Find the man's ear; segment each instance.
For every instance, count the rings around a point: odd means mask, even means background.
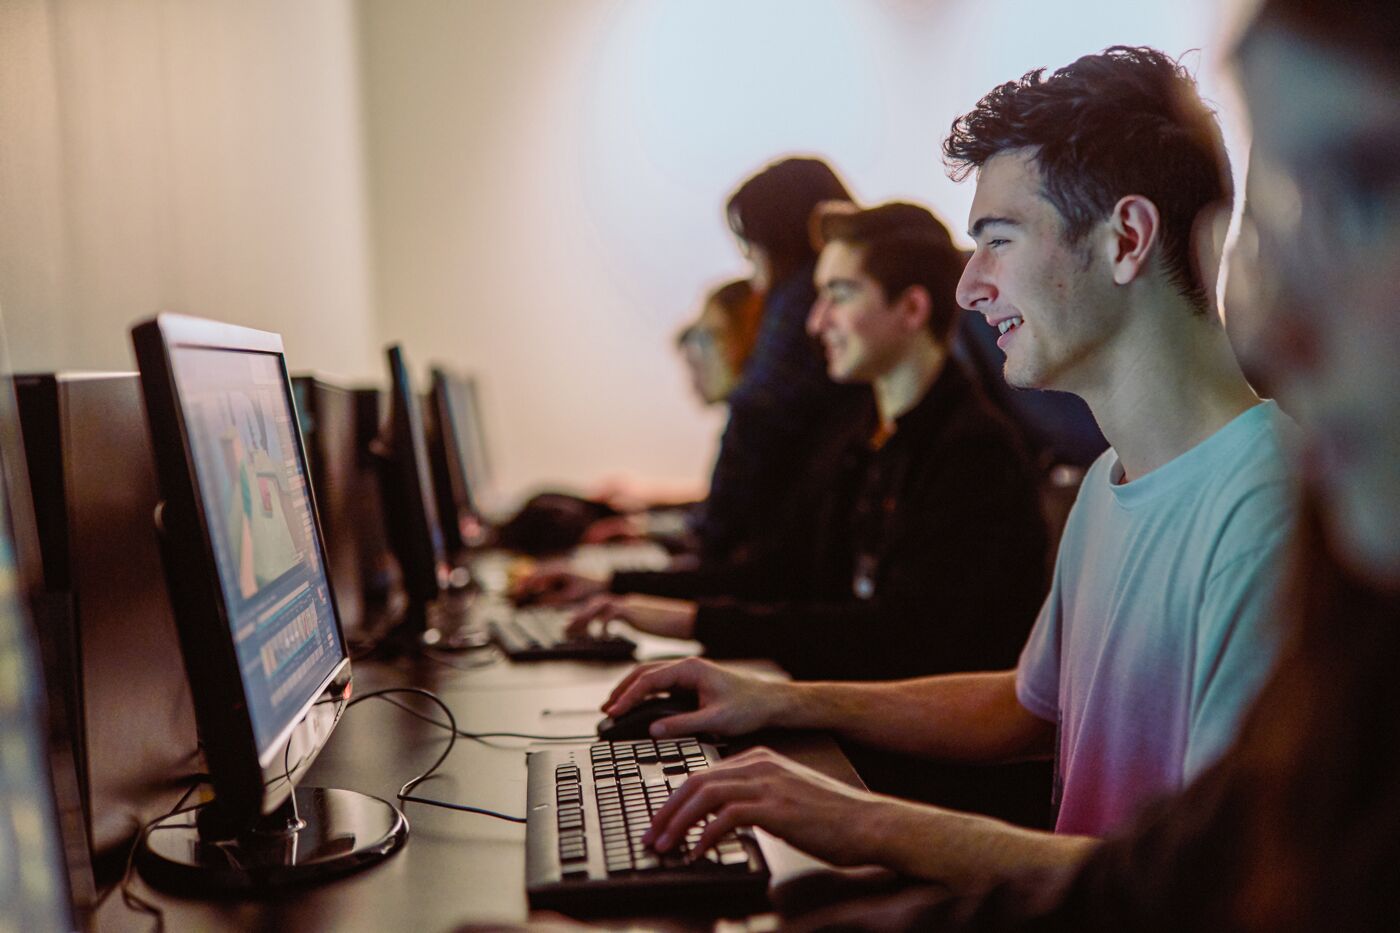
[[[1129,195],[1119,199],[1110,216],[1110,233],[1112,240],[1111,264],[1115,283],[1121,285],[1129,284],[1145,272],[1150,264],[1152,248],[1160,236],[1161,217],[1157,207],[1151,200],[1140,195]]]
[[[909,332],[914,332],[926,328],[931,311],[931,297],[927,289],[919,285],[911,285],[900,295],[895,304],[895,311],[900,314]]]

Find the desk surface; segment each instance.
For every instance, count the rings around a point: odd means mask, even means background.
[[[412,803],[404,808],[412,828],[406,847],[381,864],[338,881],[260,901],[201,902],[159,894],[137,879],[135,889],[163,909],[168,930],[442,930],[526,921],[524,825]],[[418,686],[433,690],[450,705],[461,729],[474,732],[518,732],[559,736],[591,734],[599,717],[598,705],[631,664],[560,662],[512,664],[491,651],[448,654],[395,663],[358,663],[355,668],[356,695],[387,686]],[[447,740],[444,732],[386,703],[371,700],[348,710],[305,783],[346,788],[392,800],[400,785],[430,765]],[[527,740],[502,739],[483,742],[460,739],[438,775],[418,787],[419,794],[520,816],[525,815]],[[774,734],[768,744],[829,775],[859,785],[859,779],[831,738],[810,734]],[[98,930],[149,930],[150,917],[127,909],[115,891],[106,898],[97,916]],[[786,880],[820,865],[773,839],[764,842],[776,881]],[[662,924],[673,929],[709,929],[710,924],[675,918]],[[441,715],[430,703],[406,698],[430,714]]]

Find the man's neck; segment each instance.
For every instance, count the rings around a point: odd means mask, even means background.
[[[946,349],[929,341],[919,341],[899,363],[873,380],[872,386],[882,427],[887,430],[893,429],[895,420],[918,404],[941,372],[947,357]]]
[[[1080,392],[1124,468],[1124,482],[1139,478],[1190,450],[1260,401],[1244,377],[1219,320],[1194,317],[1190,308],[1178,301],[1165,301],[1137,319],[1147,323],[1132,334],[1125,334],[1111,353],[1102,386]]]

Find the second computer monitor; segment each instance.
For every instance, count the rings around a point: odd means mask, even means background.
[[[391,401],[389,417],[381,432],[377,449],[381,459],[382,499],[391,544],[401,569],[402,585],[410,602],[405,627],[426,631],[425,607],[438,597],[446,576],[446,556],[431,480],[421,407],[414,392],[402,349],[395,344],[386,351],[390,375]]]
[[[430,451],[436,483],[438,506],[445,542],[450,551],[459,552],[484,542],[485,526],[473,485],[482,478],[481,456],[473,427],[475,416],[470,382],[440,367],[431,369],[431,385],[427,399],[432,415],[433,429],[430,433]]]

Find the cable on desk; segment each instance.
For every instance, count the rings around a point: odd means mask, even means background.
[[[588,740],[596,740],[597,736],[593,734],[579,735],[540,735],[510,732],[494,732],[472,733],[455,728],[455,719],[453,725],[441,722],[393,699],[385,697],[385,701],[424,721],[441,729],[454,731],[458,737],[479,741],[495,738],[517,738],[541,741],[561,741],[574,742]]]
[[[437,695],[425,689],[413,687],[389,687],[369,692],[356,697],[347,704],[347,709],[365,700],[379,698],[411,714],[448,730],[450,734],[447,746],[432,765],[427,770],[411,779],[402,786],[396,796],[399,801],[406,803],[411,802],[478,814],[516,823],[525,823],[527,819],[480,808],[413,795],[411,791],[419,784],[434,774],[451,752],[461,731],[457,727],[455,718],[449,706]],[[447,716],[450,724],[441,724],[392,699],[387,695],[396,693],[406,693],[422,696],[437,704]]]
[[[196,811],[208,805],[206,801],[190,807],[184,807],[190,796],[201,784],[207,783],[210,778],[206,775],[200,775],[186,790],[171,810],[165,814],[155,818],[140,826],[130,849],[120,888],[123,903],[132,911],[149,914],[155,920],[155,933],[161,933],[164,929],[164,914],[160,908],[137,893],[131,886],[135,855],[137,850],[153,830],[157,828],[156,824],[179,814]]]

